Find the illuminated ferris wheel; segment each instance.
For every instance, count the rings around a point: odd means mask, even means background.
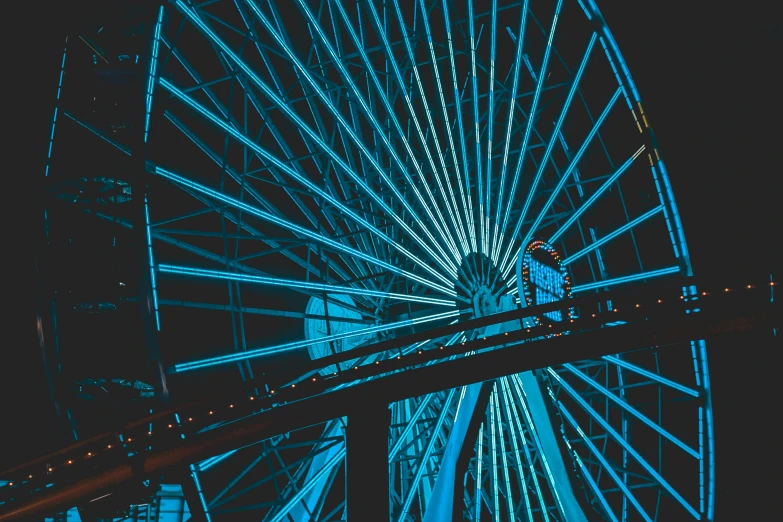
[[[107,193],[83,206],[90,219],[127,230],[134,129],[144,126],[145,167],[152,180],[144,206],[151,316],[170,387],[219,387],[253,379],[263,389],[266,375],[296,373],[308,361],[424,328],[692,272],[688,252],[667,173],[634,82],[594,0],[407,0],[225,0],[206,2],[176,0],[155,8],[155,22],[144,32],[119,19],[67,39],[46,172],[61,199],[78,207],[86,186]],[[394,403],[389,446],[391,521],[450,520],[454,494],[466,520],[711,520],[714,491],[710,391],[704,342],[673,350],[635,352],[560,365]],[[190,467],[200,486],[203,509],[211,520],[308,521],[345,519],[344,418],[214,457]],[[150,44],[146,105],[132,104],[128,78],[139,60],[139,42]],[[407,346],[402,355],[439,343],[449,345],[519,327],[508,323]],[[452,449],[466,444],[474,448],[461,491],[450,490],[457,464]],[[321,368],[321,376],[397,356],[395,351]],[[524,320],[528,326],[566,321],[569,314],[553,312]],[[463,419],[481,415],[478,434],[470,439]],[[86,173],[73,181],[73,164]],[[110,305],[94,300],[89,310]]]

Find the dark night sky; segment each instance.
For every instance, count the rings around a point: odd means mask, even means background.
[[[670,173],[691,254],[694,273],[714,279],[763,276],[773,270],[779,282],[782,267],[780,234],[771,221],[780,223],[779,180],[783,171],[777,156],[783,134],[779,128],[783,75],[779,67],[783,41],[780,6],[774,11],[760,2],[744,2],[745,9],[718,11],[719,4],[712,4],[713,10],[702,2],[613,2],[603,9],[641,94]],[[769,397],[779,396],[773,369],[766,365],[765,347],[750,342],[741,346],[713,345],[709,352],[712,377],[716,436],[716,520],[766,520],[776,492],[761,477],[780,464],[780,458],[772,452],[773,436],[769,431]]]
[[[783,31],[781,9],[776,2],[747,1],[733,4],[711,2],[614,0],[599,2],[635,79],[668,167],[689,244],[695,273],[713,278],[765,278],[774,267],[779,282],[781,269],[780,230],[773,231],[772,220],[780,221],[775,185],[780,185],[781,113]],[[6,337],[0,369],[10,370],[15,379],[3,379],[3,386],[14,384],[10,392],[2,394],[5,418],[0,423],[0,437],[9,437],[10,445],[0,445],[0,469],[9,455],[18,456],[29,451],[23,441],[37,440],[36,430],[45,429],[44,421],[20,423],[21,419],[41,419],[43,381],[38,374],[34,316],[30,305],[32,241],[22,223],[33,223],[37,212],[33,179],[42,172],[51,107],[65,27],[91,11],[78,2],[58,2],[47,20],[40,12],[30,14],[37,26],[20,24],[16,45],[27,47],[20,61],[22,99],[6,101],[22,123],[17,138],[32,161],[6,162],[5,176],[23,184],[16,193],[30,195],[28,201],[15,201],[6,228],[20,237],[4,242],[22,253],[19,257],[5,251],[5,257],[19,263],[20,276],[12,275],[11,295],[5,299],[13,313],[4,318]],[[760,520],[775,495],[757,474],[773,475],[780,458],[772,439],[770,401],[776,376],[759,346],[750,344],[740,349],[713,345],[710,355],[713,376],[717,455],[717,520]]]

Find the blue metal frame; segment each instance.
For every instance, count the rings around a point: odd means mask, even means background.
[[[235,362],[242,378],[318,342],[330,347],[354,337],[381,338],[425,325],[490,314],[509,305],[524,282],[520,254],[534,237],[545,238],[562,256],[561,268],[573,294],[692,272],[680,218],[668,175],[628,68],[594,0],[559,0],[533,10],[527,0],[512,3],[392,2],[295,1],[295,9],[280,10],[275,2],[224,0],[202,4],[186,0],[171,0],[171,8],[157,10],[146,88],[143,141],[155,143],[154,163],[147,163],[162,197],[144,201],[146,252],[158,331],[161,316],[195,309],[231,311],[233,339],[189,354],[172,350],[170,372],[197,381],[208,367],[226,376]],[[616,355],[549,369],[536,380],[518,376],[499,380],[489,399],[476,446],[464,493],[465,507],[475,519],[550,520],[572,513],[578,502],[562,483],[560,459],[571,459],[584,485],[610,520],[627,520],[629,502],[645,521],[657,519],[657,508],[634,497],[626,471],[617,474],[594,439],[602,436],[645,470],[653,485],[679,513],[701,521],[714,519],[714,442],[705,342],[693,341],[694,384],[660,371],[659,367]],[[392,519],[424,515],[438,489],[437,470],[450,468],[437,454],[447,448],[457,414],[468,393],[463,388],[394,405],[389,461],[392,472]],[[330,446],[334,425],[308,443],[313,456],[294,459],[272,505],[254,508],[267,520],[298,519],[346,509],[338,479],[345,446]],[[686,397],[700,434],[698,451],[634,406],[630,386],[665,388]],[[659,466],[660,444],[649,455],[629,442],[637,429],[649,429],[699,462],[699,493],[677,490]],[[207,515],[218,520],[237,481],[230,477],[217,495],[212,490],[226,463],[240,464],[248,474],[256,461],[240,449],[191,466]],[[327,335],[301,341],[301,323],[273,325],[275,341],[253,339],[250,310],[295,321],[313,319],[294,307],[313,297],[333,303],[322,308]],[[88,116],[71,110],[59,87],[45,171],[49,175],[58,110],[82,139],[129,154],[131,147]],[[179,299],[178,287],[213,288],[216,282],[228,290],[228,306],[205,289],[203,302]],[[548,394],[566,422],[562,442],[555,443],[542,419],[555,418],[543,399]],[[641,208],[626,204],[622,191],[641,187],[657,196],[657,205]],[[341,318],[328,315],[332,304],[356,312],[358,329],[331,333]],[[656,240],[667,235],[672,249],[642,260],[637,244]],[[172,136],[183,137],[197,159],[175,151]],[[576,382],[605,400],[606,410],[597,409]],[[613,135],[634,146],[614,159]],[[564,23],[577,28],[573,42],[556,36]],[[153,99],[167,98],[162,118],[152,117]],[[400,350],[414,354],[440,342],[434,339]],[[286,463],[284,442],[265,449]],[[125,227],[131,224],[117,216],[95,215]],[[557,49],[573,45],[572,64]],[[351,295],[353,305],[328,297],[332,294]],[[372,357],[358,359],[356,366],[381,362]],[[646,152],[650,168],[635,161]],[[617,103],[622,95],[631,116]],[[617,484],[607,488],[605,473]],[[589,428],[576,420],[592,418]]]

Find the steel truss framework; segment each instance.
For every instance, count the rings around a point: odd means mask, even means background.
[[[93,219],[135,231],[146,247],[139,280],[148,356],[159,369],[157,391],[252,380],[258,393],[269,393],[272,373],[296,376],[307,361],[406,333],[505,309],[518,293],[517,253],[534,238],[549,241],[561,254],[577,295],[636,281],[692,274],[687,249],[667,173],[633,80],[602,16],[593,0],[443,1],[176,0],[156,7],[142,17],[140,37],[111,36],[123,27],[93,28],[67,40],[60,74],[46,177],[66,182],[77,168],[133,182],[134,212],[118,198],[84,211]],[[467,520],[711,520],[714,492],[711,408],[705,343],[695,339],[688,349],[601,357],[501,378],[485,394],[469,386],[393,404],[389,456],[391,484],[390,516],[394,521],[436,520],[453,492]],[[191,466],[200,506],[189,506],[208,520],[309,520],[345,519],[344,419],[281,436]],[[131,70],[144,93],[126,116],[96,109],[82,86],[88,77],[112,78]],[[305,375],[314,379],[420,350],[515,331],[513,326],[499,325],[415,343],[399,351],[345,360]],[[473,452],[466,467],[457,469],[462,446]],[[464,473],[463,491],[453,491],[453,473]],[[485,293],[493,296],[490,310],[476,304]],[[682,297],[697,300],[696,288],[686,287]],[[478,424],[477,437],[467,438],[470,421]]]

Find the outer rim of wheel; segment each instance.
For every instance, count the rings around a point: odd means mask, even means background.
[[[698,347],[700,352],[702,381],[700,392],[704,394],[703,400],[704,416],[699,418],[700,429],[705,429],[707,440],[705,460],[707,469],[706,476],[707,485],[704,499],[706,519],[710,521],[714,519],[715,494],[714,430],[711,391],[709,385],[709,369],[707,353],[703,341],[699,341]],[[618,45],[595,0],[585,0],[591,14],[595,17],[597,25],[603,37],[610,42],[609,51],[622,65],[622,77],[628,85],[636,98],[637,106],[634,111],[638,108],[644,121],[656,154],[659,163],[663,163],[658,149],[653,130],[644,117],[640,96]],[[680,225],[680,240],[686,249],[683,256],[682,271],[683,276],[692,276],[693,272],[687,250],[687,244]],[[675,200],[671,198],[670,203],[675,214],[678,214]],[[668,174],[664,170],[661,174],[663,178],[668,178]],[[696,293],[694,288],[684,293]]]

